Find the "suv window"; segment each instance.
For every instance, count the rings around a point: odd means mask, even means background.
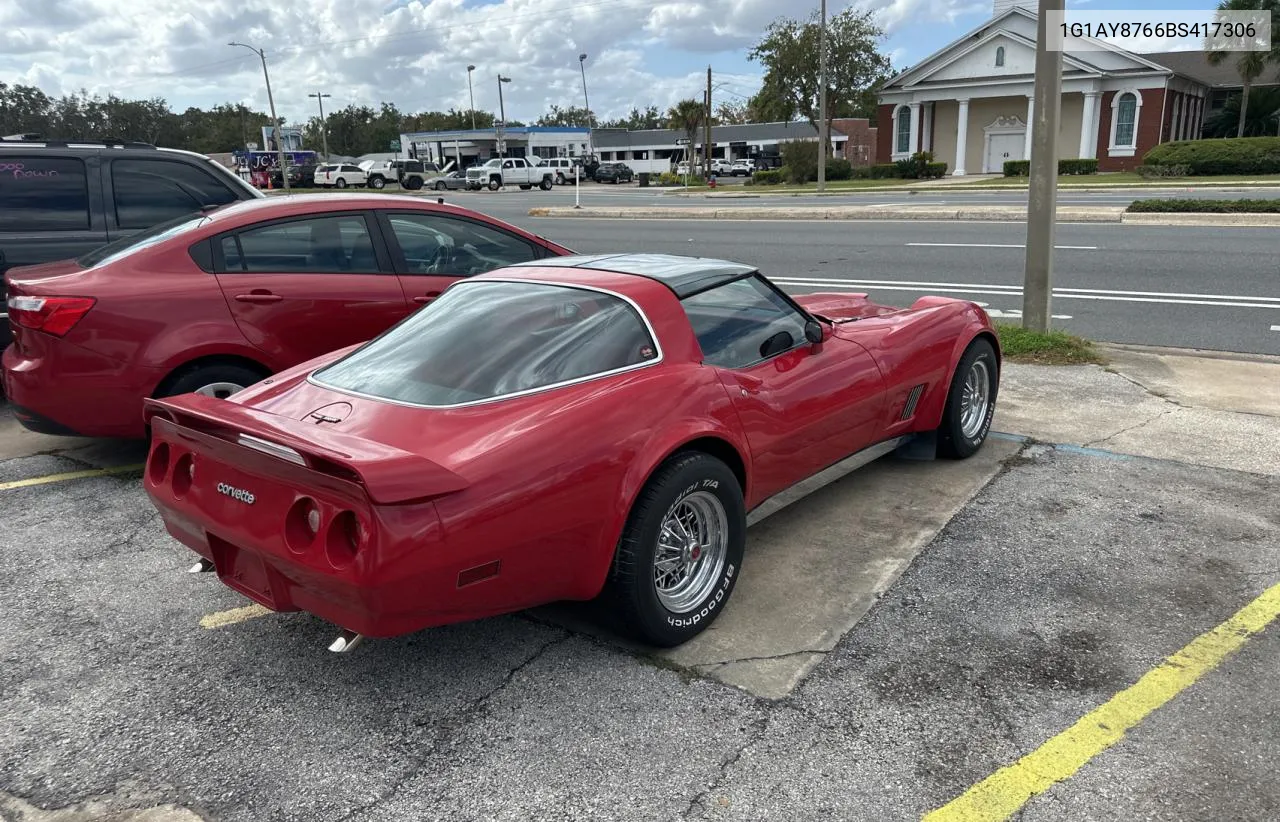
[[[238,199],[230,188],[207,171],[187,163],[152,159],[118,158],[111,161],[111,175],[117,224],[123,229],[143,228],[200,210],[204,207],[222,205]]]
[[[614,295],[570,286],[480,280],[454,286],[426,307],[369,344],[315,374],[319,383],[388,400],[431,406],[447,406],[494,399],[603,375],[658,360],[658,351],[641,317],[629,303]],[[501,317],[502,333],[494,333],[494,317]]]
[[[413,274],[444,274],[458,276],[468,276],[539,258],[538,249],[531,243],[517,236],[479,222],[433,214],[399,212],[386,215],[393,235],[403,253],[405,265],[401,272]]]
[[[806,319],[791,303],[758,276],[750,276],[683,299],[682,303],[700,345],[706,364],[727,368],[741,368],[788,350],[805,341],[804,330]],[[779,340],[784,333],[790,335],[790,344],[782,344]]]
[[[363,215],[356,214],[298,220],[252,228],[221,237],[221,247],[226,271],[277,273],[376,273],[378,269],[374,247]]]
[[[357,173],[361,171],[359,167],[352,165],[343,165],[341,168],[341,172],[348,173]]]
[[[81,159],[4,154],[0,158],[0,231],[60,231],[90,228],[89,202],[85,165]]]

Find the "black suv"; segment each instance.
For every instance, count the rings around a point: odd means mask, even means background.
[[[594,180],[598,183],[608,182],[612,183],[631,182],[633,178],[633,171],[629,166],[618,162],[603,162],[595,169]]]
[[[54,141],[24,136],[0,139],[0,352],[11,340],[3,275],[8,268],[77,257],[94,248],[175,217],[235,201],[265,196],[229,170],[202,155],[139,143],[100,141]]]

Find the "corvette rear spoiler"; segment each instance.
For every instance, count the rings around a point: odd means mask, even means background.
[[[161,400],[147,399],[144,404],[145,421],[156,428],[164,427],[161,421],[228,442],[228,448],[248,448],[299,465],[360,484],[373,502],[380,504],[398,504],[460,491],[470,485],[466,479],[426,458],[383,443],[317,426],[223,400],[195,394],[188,394]]]

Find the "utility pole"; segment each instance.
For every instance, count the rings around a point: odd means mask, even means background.
[[[827,63],[826,0],[821,0],[819,51],[819,109],[817,182],[816,186],[818,191],[826,191],[826,153],[829,142],[828,129],[827,102]]]
[[[281,170],[284,189],[288,191],[290,187],[283,147],[282,134],[274,105],[265,55],[265,51],[242,43],[232,42],[227,45],[244,47],[252,51],[259,56],[262,64],[268,97],[273,130],[276,136],[278,162]]]
[[[709,64],[707,71],[705,127],[704,150],[704,177],[710,179],[711,169],[712,147],[712,69]]]
[[[505,159],[505,109],[503,99],[503,84],[511,82],[511,78],[502,76],[499,72],[498,77],[498,87],[500,103],[500,119],[496,133],[500,158]]]
[[[467,72],[468,84],[470,103],[471,129],[476,131],[474,96],[472,82],[472,73],[476,67],[475,65],[467,65]]]
[[[1036,55],[1033,117],[1027,128],[1032,128],[1026,254],[1023,294],[1023,328],[1046,333],[1050,327],[1056,220],[1057,174],[1057,147],[1061,102],[1062,66],[1062,41],[1048,20],[1050,13],[1064,11],[1064,0],[1039,0],[1037,51]],[[1056,37],[1056,43],[1050,44],[1050,37]]]
[[[584,97],[585,112],[587,119],[587,125],[589,129],[588,140],[588,156],[594,156],[594,145],[593,141],[594,131],[594,121],[590,110],[585,73],[585,61],[588,55],[585,52],[578,55],[582,77],[582,81]]]
[[[322,137],[323,150],[326,162],[329,160],[329,149],[327,141],[327,126],[323,109],[323,99],[332,96],[327,93],[318,92],[307,95],[310,97],[317,98],[319,105],[320,121]]]

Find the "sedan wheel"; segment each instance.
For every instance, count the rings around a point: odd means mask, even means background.
[[[220,399],[225,399],[264,378],[267,372],[254,369],[240,364],[228,362],[220,363],[215,362],[199,366],[193,366],[160,388],[156,394],[157,398],[192,393]]]
[[[646,643],[665,648],[681,644],[704,630],[721,613],[731,594],[739,574],[745,542],[745,511],[741,487],[735,475],[722,461],[702,452],[687,452],[671,458],[657,470],[635,502],[622,535],[606,592],[624,629]]]
[[[437,191],[445,191],[447,188],[446,182],[440,181],[435,184],[434,188]]]
[[[978,452],[990,432],[998,389],[999,367],[994,348],[986,338],[977,338],[966,350],[959,363],[951,383],[943,413],[942,423],[937,432],[937,449],[940,456],[955,459],[967,458]]]
[[[193,393],[220,399],[225,399],[238,392],[244,389],[245,386],[230,382],[215,382],[197,388]]]
[[[344,189],[347,187],[347,183],[344,178],[340,178],[335,182],[335,186],[340,189]]]

